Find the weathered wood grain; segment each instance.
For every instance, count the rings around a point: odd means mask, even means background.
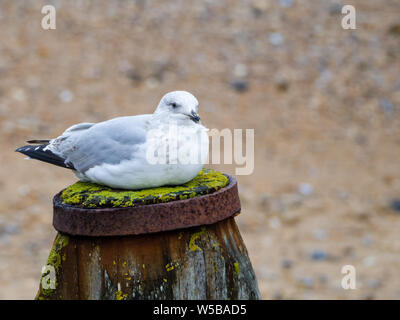
[[[215,224],[159,233],[119,237],[74,237],[58,234],[49,257],[48,264],[54,266],[56,273],[56,289],[44,289],[41,283],[36,299],[127,299],[260,299],[256,278],[245,247],[233,217]]]

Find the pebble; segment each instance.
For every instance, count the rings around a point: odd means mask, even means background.
[[[0,243],[4,246],[9,245],[11,242],[11,237],[7,234],[3,234],[5,235],[1,235],[0,238]]]
[[[381,287],[381,281],[380,281],[377,279],[369,279],[366,284],[369,287],[375,289],[379,289],[377,288]]]
[[[289,259],[283,259],[281,262],[281,267],[285,269],[290,269],[292,267],[293,263],[293,261]]]
[[[26,100],[26,96],[25,91],[21,88],[17,88],[13,91],[12,95],[15,100],[22,102]]]
[[[323,261],[327,259],[327,253],[325,251],[317,249],[314,249],[311,254],[310,257],[311,260],[319,261]]]
[[[323,229],[315,229],[314,231],[313,229],[313,234],[314,238],[315,238],[322,241],[322,240],[326,240],[327,238],[327,232]]]
[[[372,237],[370,235],[366,235],[363,239],[363,245],[368,247],[372,245],[373,241]]]
[[[338,3],[334,3],[330,5],[328,10],[331,15],[341,14],[342,6],[342,5]]]
[[[278,217],[274,217],[270,219],[269,222],[270,227],[274,229],[279,229],[281,225],[280,219]]]
[[[306,183],[300,183],[298,187],[298,192],[305,196],[309,196],[312,195],[313,191],[313,188],[310,184]]]
[[[389,29],[388,31],[389,33],[390,34],[396,36],[400,36],[400,24],[394,24],[396,25],[392,25]]]
[[[257,16],[258,15],[259,15],[266,11],[269,7],[269,2],[266,0],[252,0],[251,3],[253,9]]]
[[[22,196],[27,196],[31,191],[31,187],[30,189],[29,185],[20,185],[22,186],[18,187],[18,193]]]
[[[281,78],[275,81],[275,83],[276,87],[279,91],[284,92],[288,90],[290,85],[288,81],[285,79]]]
[[[127,71],[126,70],[126,75],[132,82],[137,83],[141,82],[142,81],[142,77],[139,73],[132,69],[131,69]]]
[[[293,6],[293,1],[291,0],[280,0],[280,5],[283,7],[289,7]]]
[[[383,110],[385,114],[389,115],[392,114],[393,110],[393,106],[392,102],[386,99],[380,99],[379,104],[382,109]]]
[[[231,85],[234,90],[241,93],[247,91],[249,87],[249,85],[248,81],[244,80],[235,80],[231,82]]]
[[[365,267],[369,267],[375,264],[375,262],[376,258],[373,256],[368,256],[363,259],[363,263]]]
[[[299,279],[300,284],[308,288],[312,288],[313,287],[315,282],[313,277],[309,276],[305,276],[307,277],[303,277]]]
[[[328,282],[328,276],[324,274],[320,274],[319,276],[318,274],[318,281],[322,284],[327,284]]]
[[[400,212],[400,199],[396,199],[392,200],[392,201],[390,205],[391,209],[392,209],[397,212]]]
[[[10,223],[5,226],[4,231],[5,233],[10,235],[19,233],[20,229],[18,225],[19,224],[11,223]]]
[[[246,65],[244,64],[237,64],[234,68],[234,72],[233,72],[235,77],[239,78],[243,78],[247,76],[248,74],[248,69]]]
[[[59,99],[63,102],[67,103],[72,101],[74,98],[74,94],[69,90],[64,90],[59,93]]]
[[[270,43],[275,46],[279,46],[279,45],[283,44],[284,40],[283,36],[279,33],[278,32],[274,32],[270,34],[268,38]]]

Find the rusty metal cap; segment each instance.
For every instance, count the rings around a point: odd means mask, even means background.
[[[71,235],[90,236],[119,236],[145,234],[191,227],[203,225],[212,224],[240,213],[241,207],[238,192],[236,179],[230,175],[226,175],[229,180],[228,185],[213,193],[195,197],[190,199],[172,201],[164,203],[152,204],[130,207],[88,209],[62,203],[61,192],[54,197],[53,203],[54,207],[53,214],[53,225],[57,231]]]

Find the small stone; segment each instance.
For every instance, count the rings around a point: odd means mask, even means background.
[[[1,235],[0,238],[0,243],[4,246],[9,245],[11,242],[11,237],[7,234],[3,234],[5,235]]]
[[[384,113],[389,115],[392,114],[393,110],[393,105],[390,100],[384,99],[380,99],[379,103],[380,105],[380,106],[384,112]]]
[[[289,88],[289,83],[286,79],[282,79],[282,78],[275,81],[275,83],[276,87],[279,91],[284,92],[288,90]]]
[[[21,88],[17,88],[13,91],[12,95],[14,99],[21,102],[26,100],[26,96],[25,91]]]
[[[318,275],[318,281],[322,284],[326,284],[328,283],[328,279],[327,275],[323,274],[319,274],[321,275]]]
[[[343,248],[342,251],[343,256],[347,257],[348,258],[354,258],[356,254],[354,248],[350,246],[347,246]]]
[[[316,239],[321,240],[326,240],[327,238],[327,232],[323,229],[316,229],[314,230],[313,231],[313,235]]]
[[[289,269],[291,268],[293,264],[292,260],[288,259],[283,259],[281,262],[281,267],[285,269]]]
[[[261,15],[262,14],[269,8],[269,4],[267,0],[252,0],[251,3],[252,8],[254,13],[256,17]]]
[[[284,40],[283,36],[279,33],[278,32],[274,32],[269,35],[269,41],[272,45],[277,46],[283,44]]]
[[[274,229],[279,229],[281,225],[280,219],[278,217],[274,217],[270,219],[269,222],[270,227]]]
[[[322,250],[314,249],[310,256],[310,259],[316,261],[323,261],[327,259],[327,254],[326,252]]]
[[[248,74],[248,69],[246,65],[244,64],[237,64],[234,69],[234,76],[238,78],[243,78],[247,76]]]
[[[128,69],[130,70],[126,71],[126,75],[130,80],[136,84],[142,81],[142,76],[136,71],[132,69]]]
[[[74,94],[69,90],[65,90],[61,91],[59,95],[59,99],[63,102],[67,103],[72,101],[74,98]]]
[[[400,24],[395,24],[390,27],[388,31],[389,33],[390,34],[394,36],[400,36]]]
[[[305,196],[309,196],[312,195],[313,191],[313,187],[310,184],[306,183],[300,183],[298,189],[299,193],[300,193]]]
[[[365,267],[369,267],[375,264],[375,262],[376,258],[373,256],[368,256],[363,259],[363,263]]]
[[[307,277],[303,277],[299,279],[300,284],[308,288],[312,288],[313,287],[315,282],[313,277],[309,276],[305,276]]]
[[[397,212],[400,212],[400,199],[396,199],[392,200],[392,201],[390,205],[391,209]]]
[[[243,92],[247,91],[249,87],[249,85],[248,81],[244,80],[235,80],[231,82],[231,84],[232,88],[238,92],[242,93]]]
[[[363,245],[368,247],[369,245],[370,247],[373,242],[373,240],[371,236],[370,235],[366,235],[363,239]]]
[[[280,0],[280,5],[283,7],[291,7],[293,5],[293,1],[291,0]]]
[[[159,85],[159,81],[155,78],[154,77],[150,77],[146,79],[145,83],[148,88],[152,89],[158,86]]]
[[[338,3],[334,3],[330,5],[328,10],[331,15],[334,15],[341,14],[342,6],[342,5]]]
[[[4,231],[5,233],[10,235],[19,233],[20,228],[19,227],[17,224],[13,223],[10,223],[6,225]]]
[[[20,185],[22,186],[18,187],[18,192],[21,196],[25,196],[29,194],[31,190],[32,189],[28,186],[30,185]]]
[[[377,288],[381,287],[381,282],[379,280],[375,279],[369,279],[366,284],[369,287],[375,289],[379,289]]]

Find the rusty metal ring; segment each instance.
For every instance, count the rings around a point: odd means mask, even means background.
[[[236,179],[230,175],[226,175],[229,179],[228,185],[216,192],[188,199],[155,204],[131,207],[90,209],[81,208],[63,204],[60,196],[61,192],[56,195],[53,200],[53,225],[56,230],[69,235],[92,236],[120,236],[144,234],[180,229],[196,226],[212,224],[225,219],[236,215],[240,213],[241,208]]]

